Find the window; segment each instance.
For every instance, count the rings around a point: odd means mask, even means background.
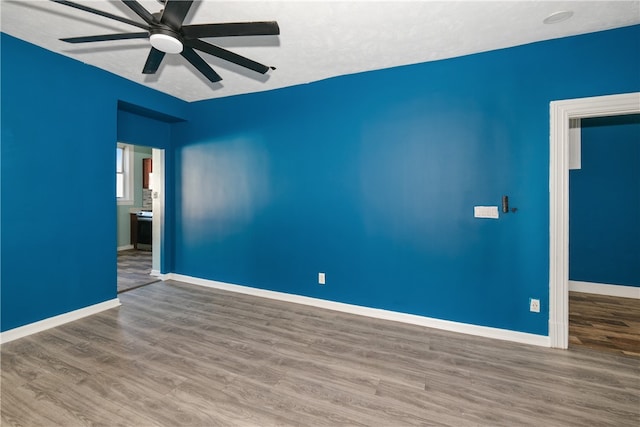
[[[127,205],[133,204],[133,186],[134,162],[132,161],[133,151],[133,147],[126,144],[118,144],[116,148],[116,196],[118,204]]]

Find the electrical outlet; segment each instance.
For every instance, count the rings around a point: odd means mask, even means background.
[[[318,275],[318,283],[322,285],[326,284],[325,283],[325,273],[323,272],[319,272]]]
[[[530,311],[532,312],[539,313],[540,311],[540,301],[541,300],[537,299],[530,298],[529,303],[530,301]]]

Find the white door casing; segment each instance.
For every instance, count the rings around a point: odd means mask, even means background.
[[[550,204],[549,299],[549,335],[551,347],[564,349],[568,348],[568,333],[569,323],[568,318],[569,218],[569,136],[570,120],[583,118],[611,116],[640,113],[640,92],[633,93],[554,101],[550,103],[550,156],[549,179]]]
[[[151,185],[152,189],[152,208],[153,212],[152,233],[152,270],[151,274],[155,276],[160,276],[161,272],[161,265],[164,237],[162,233],[165,219],[164,217],[165,201],[165,150],[153,148],[152,155],[153,172]]]

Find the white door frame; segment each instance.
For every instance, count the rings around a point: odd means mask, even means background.
[[[568,348],[568,314],[569,222],[569,120],[593,117],[611,116],[640,113],[640,92],[633,93],[554,101],[550,103],[550,159],[549,180],[550,202],[550,248],[549,271],[549,335],[551,347],[564,349]]]
[[[161,264],[165,239],[163,233],[164,229],[165,213],[165,149],[152,148],[152,157],[153,171],[151,183],[152,191],[152,209],[153,213],[152,230],[152,268],[151,275],[156,276],[161,276]]]

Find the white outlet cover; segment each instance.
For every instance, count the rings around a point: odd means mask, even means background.
[[[321,272],[319,273],[318,274],[318,283],[324,285],[325,283],[325,273]]]
[[[531,298],[530,301],[530,311],[533,312],[539,313],[540,311],[540,300]]]
[[[484,218],[499,219],[498,206],[474,206],[474,217],[479,218]]]

